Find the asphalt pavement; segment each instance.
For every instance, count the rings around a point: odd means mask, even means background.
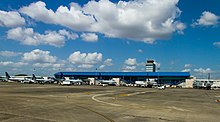
[[[186,89],[175,89],[173,88],[162,90],[150,88],[126,87],[106,86],[108,87],[96,86],[63,86],[52,84],[41,85],[39,84],[28,84],[10,83],[0,82],[0,121],[7,122],[48,122],[52,121],[57,122],[106,122],[147,122],[145,121],[153,122],[157,121],[161,122],[168,121],[193,121],[191,122],[204,121],[215,122],[220,121],[220,102],[216,102],[220,97],[220,91],[218,90]]]

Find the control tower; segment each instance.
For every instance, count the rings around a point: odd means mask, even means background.
[[[147,60],[146,67],[146,72],[155,72],[156,70],[156,65],[154,61],[155,60]]]

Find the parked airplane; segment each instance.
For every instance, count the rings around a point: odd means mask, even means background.
[[[214,82],[213,83],[211,86],[211,89],[215,90],[220,89],[220,82],[218,81]]]
[[[193,88],[208,89],[208,90],[213,89],[213,90],[218,89],[220,88],[220,80],[210,79],[199,79],[195,80],[193,84]]]
[[[33,73],[33,75],[32,79],[34,83],[38,83],[42,84],[49,83],[53,82],[53,79],[51,78],[46,78],[46,79],[43,77],[36,77]]]
[[[33,82],[32,77],[28,78],[30,77],[26,78],[23,78],[25,79],[20,82],[22,83],[26,83],[31,84],[29,83],[34,83],[34,80]]]
[[[71,84],[76,85],[82,85],[83,83],[84,82],[80,79],[76,79],[69,77],[71,78],[67,77],[64,77],[63,73],[61,71],[61,76],[60,77],[55,80],[57,80],[59,84],[64,85],[73,85]]]
[[[69,80],[71,83],[72,84],[76,85],[80,85],[84,82],[80,79],[70,79]]]
[[[72,77],[68,78],[70,77],[64,77],[60,78],[62,83],[64,80],[66,82],[70,82],[70,84],[77,85],[82,85],[83,84],[83,80],[79,79],[75,79]]]
[[[72,83],[71,84],[70,80],[64,80],[60,82],[60,85],[64,86],[62,85],[68,85],[69,87]]]
[[[146,81],[135,81],[136,86],[145,87],[149,87],[158,86],[157,82],[153,79],[149,79]]]
[[[108,84],[106,85],[116,86],[117,83],[113,80],[98,80],[99,84],[104,86],[104,85]]]
[[[147,81],[135,81],[136,86],[143,87],[147,87]]]
[[[209,81],[205,79],[196,79],[198,80],[194,81],[193,86],[193,88],[208,89],[211,89],[211,87],[213,83],[213,81]]]
[[[158,83],[154,80],[156,79],[149,79],[148,78],[147,87],[153,88],[151,87],[158,86]]]
[[[159,86],[158,89],[163,90],[166,88],[163,84],[162,86]]]
[[[5,72],[6,76],[6,81],[13,81],[20,82],[25,80],[25,77],[28,77],[26,76],[15,77],[11,77],[7,72]]]
[[[67,79],[65,78],[62,72],[61,73],[61,74],[59,78],[56,78],[57,82],[57,84],[64,85],[71,85],[72,84],[69,79],[70,78]]]

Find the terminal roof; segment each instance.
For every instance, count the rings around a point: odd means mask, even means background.
[[[118,77],[125,76],[134,76],[141,77],[141,76],[145,77],[149,76],[150,77],[154,77],[158,76],[163,77],[161,76],[168,77],[190,77],[190,73],[188,72],[58,72],[53,75],[58,76],[62,76],[60,75],[69,76],[95,76],[93,77],[98,76],[110,76],[115,77],[113,76],[117,77],[118,75]]]

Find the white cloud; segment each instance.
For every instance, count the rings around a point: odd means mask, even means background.
[[[176,24],[177,32],[180,34],[184,34],[183,30],[186,29],[186,25],[182,23],[178,23]]]
[[[0,65],[3,66],[7,66],[13,63],[14,62],[8,61],[4,62],[0,62]]]
[[[124,66],[122,70],[125,72],[134,71],[136,70],[136,66]]]
[[[88,69],[94,67],[94,65],[92,64],[82,64],[77,66],[80,68],[83,68]]]
[[[122,71],[144,71],[145,69],[146,62],[137,62],[136,58],[129,58],[124,61],[124,65],[122,67]]]
[[[51,56],[49,51],[45,51],[38,49],[36,49],[30,52],[24,53],[22,59],[22,60],[30,62],[41,63],[52,63],[56,62],[57,58],[56,56]]]
[[[58,69],[59,68],[63,67],[65,64],[53,63],[36,63],[32,65],[35,67],[46,68],[50,67]]]
[[[127,65],[137,65],[137,63],[136,58],[128,58],[127,61],[126,59],[124,63]]]
[[[190,64],[186,64],[185,63],[184,68],[189,68],[193,66]]]
[[[83,39],[82,40],[89,42],[94,42],[98,41],[98,35],[97,35],[94,33],[84,33],[79,36]]]
[[[153,43],[157,39],[165,39],[169,38],[171,34],[179,29],[177,26],[182,22],[174,21],[181,13],[177,6],[178,0],[162,0],[164,1],[159,0],[131,1],[126,2],[124,1],[120,1],[117,3],[113,3],[108,0],[101,0],[97,2],[93,1],[88,2],[83,9],[85,12],[94,15],[97,21],[97,22],[93,24],[92,29],[93,31],[102,33],[109,37],[126,38],[130,39],[144,42],[149,43]]]
[[[76,69],[71,67],[66,68],[63,70],[67,71],[72,71],[70,72],[76,71]]]
[[[54,24],[64,26],[74,30],[80,31],[84,31],[90,28],[91,24],[95,22],[95,18],[94,20],[93,16],[87,15],[85,15],[81,9],[81,7],[76,3],[72,3],[69,8],[65,6],[61,6],[54,12],[53,10],[49,9],[46,8],[46,4],[44,2],[40,1],[38,1],[38,2],[30,4],[30,5],[26,7],[22,7],[19,11],[24,14],[25,14],[38,21],[42,21],[42,22],[50,24]]]
[[[198,69],[194,69],[194,72],[199,73],[203,73],[204,74],[212,72],[213,71],[209,68],[203,69],[204,68],[200,68]]]
[[[36,63],[32,65],[35,67],[42,68],[50,67],[52,64],[50,63]]]
[[[35,62],[31,65],[35,68],[33,69],[37,68],[35,69],[41,69],[47,71],[47,70],[50,71],[56,71],[54,72],[61,71],[74,71],[77,69],[73,70],[74,68],[68,61],[62,60],[58,60],[55,62],[45,62],[37,63]]]
[[[19,52],[7,51],[0,51],[0,56],[8,57],[12,57],[17,56],[23,54]]]
[[[98,68],[101,69],[102,69],[106,67],[105,65],[102,65]]]
[[[22,17],[21,17],[19,13],[15,11],[10,11],[8,12],[0,10],[0,26],[5,27],[16,27],[20,26],[25,25],[25,19]]]
[[[137,65],[139,65],[136,60],[136,58],[129,58],[125,60],[124,63],[125,66],[122,67],[122,71],[126,72],[131,71],[135,71],[137,67]]]
[[[180,72],[190,72],[192,70],[190,69],[185,69]]]
[[[220,47],[220,42],[214,42],[213,45],[219,47]]]
[[[112,61],[113,60],[109,58],[104,61],[103,65],[100,66],[99,69],[102,69],[107,66],[112,66],[113,65]]]
[[[27,65],[28,65],[28,63],[22,62],[14,62],[10,61],[6,61],[4,62],[0,62],[0,66],[14,67],[21,67]]]
[[[176,20],[180,16],[181,12],[177,6],[179,0],[148,0],[140,1],[142,0],[128,1],[119,1],[118,3],[114,3],[108,0],[102,0],[98,1],[90,1],[82,7],[75,3],[71,3],[70,8],[63,6],[61,6],[55,11],[46,8],[46,4],[40,1],[35,3],[30,4],[29,6],[23,7],[19,10],[21,13],[25,14],[38,21],[50,24],[54,24],[64,26],[77,31],[82,31],[99,33],[103,34],[108,37],[119,38],[125,38],[129,39],[143,42],[148,43],[152,43],[156,40],[168,39],[174,32],[183,33],[183,30],[186,28],[184,24]],[[66,19],[59,19],[64,18]]]
[[[108,66],[112,66],[114,64],[112,62],[113,60],[109,58],[104,61],[104,65]]]
[[[196,25],[205,26],[210,26],[217,25],[218,24],[219,16],[216,15],[210,12],[206,11],[204,11],[200,17],[196,22],[191,25],[194,26],[198,26]]]
[[[79,51],[72,53],[69,57],[69,61],[74,64],[76,64],[79,66],[77,67],[84,68],[91,68],[96,64],[102,61],[102,54],[100,53],[95,52],[93,53],[82,53]]]
[[[74,40],[78,38],[78,35],[74,33],[72,33],[63,29],[64,30],[59,30],[59,34],[60,34],[67,37],[69,39],[70,39]]]
[[[26,28],[16,27],[18,28],[10,29],[7,33],[7,38],[10,39],[17,41],[18,41],[22,44],[27,45],[35,45],[33,46],[42,45],[49,45],[57,47],[61,47],[64,46],[66,39],[66,37],[72,39],[73,39],[77,38],[76,34],[73,34],[65,30],[59,30],[59,32],[53,31],[45,31],[45,34],[41,34],[34,32],[35,31],[31,28]]]
[[[46,44],[57,47],[61,47],[64,46],[65,42],[65,36],[61,35],[58,33],[54,31],[47,31],[46,30],[45,35],[40,35],[39,40],[42,40],[43,43]]]
[[[142,49],[138,49],[138,52],[141,53],[144,51]]]
[[[141,62],[136,65],[138,66],[145,67],[146,66],[146,62]]]
[[[0,62],[0,65],[3,66],[7,66],[13,63],[14,62],[8,61],[4,62]]]
[[[7,33],[7,38],[10,39],[16,40],[21,42],[22,44],[31,45],[38,45],[39,42],[35,39],[36,37],[32,28],[22,29],[24,28],[19,27],[18,28],[10,29]]]

